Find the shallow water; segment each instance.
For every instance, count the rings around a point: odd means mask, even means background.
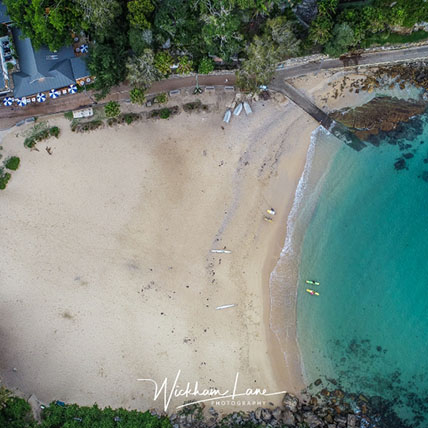
[[[393,134],[379,138],[380,147],[369,146],[360,152],[356,152],[343,145],[338,149],[323,179],[307,191],[305,207],[300,214],[300,227],[305,227],[300,257],[297,320],[297,328],[306,381],[310,383],[320,377],[335,378],[347,392],[357,392],[384,397],[394,403],[394,410],[413,427],[428,427],[428,357],[428,177],[422,174],[428,174],[428,116],[422,116],[401,127]],[[318,288],[320,296],[314,297],[305,292],[304,279],[316,279],[322,283]],[[393,163],[405,153],[410,158],[406,160],[407,169],[396,171]],[[318,171],[315,176],[322,177]]]

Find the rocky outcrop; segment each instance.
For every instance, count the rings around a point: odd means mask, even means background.
[[[411,117],[422,114],[426,108],[425,103],[410,100],[406,101],[401,99],[386,97],[376,97],[369,102],[361,106],[351,109],[342,110],[332,113],[331,117],[351,129],[360,139],[365,140],[371,135],[376,135],[381,131],[390,131],[395,129],[400,123],[409,121]]]
[[[204,405],[196,404],[183,408],[178,414],[174,414],[169,417],[173,428],[234,428],[243,427],[292,428],[296,427],[317,428],[365,428],[369,427],[386,428],[409,428],[390,411],[389,404],[380,397],[367,397],[360,395],[346,394],[341,389],[330,390],[324,389],[317,394],[300,399],[292,394],[286,393],[282,401],[282,407],[270,408],[264,408],[260,407],[252,411],[245,412],[237,411],[222,417],[213,407],[204,410]]]

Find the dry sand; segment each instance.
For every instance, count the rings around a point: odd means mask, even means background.
[[[83,404],[144,409],[164,407],[162,400],[153,401],[154,386],[137,378],[152,378],[160,384],[167,377],[171,383],[181,369],[180,384],[199,382],[199,388],[232,389],[235,377],[239,371],[239,391],[249,388],[265,388],[270,392],[286,390],[297,392],[303,387],[296,348],[289,350],[294,362],[284,362],[283,353],[269,327],[269,278],[284,243],[287,218],[304,165],[311,134],[318,124],[291,103],[279,104],[273,100],[254,104],[254,114],[246,117],[243,113],[226,126],[222,121],[223,104],[217,105],[213,113],[182,114],[169,120],[146,122],[83,134],[73,134],[66,119],[49,120],[61,127],[61,138],[38,144],[39,152],[23,149],[23,138],[16,129],[3,139],[4,155],[13,154],[21,157],[21,168],[14,173],[6,191],[0,193],[0,220],[2,227],[2,256],[0,260],[0,338],[1,342],[0,375],[6,385],[28,394],[35,393],[44,403],[56,399]],[[262,219],[271,206],[278,212],[271,224]],[[230,249],[232,254],[211,254],[210,249]],[[236,410],[236,404],[217,407],[219,411]],[[273,396],[263,401],[277,404],[282,396]],[[227,304],[237,304],[234,308],[219,310],[214,308]],[[184,400],[173,398],[169,411]],[[45,150],[46,146],[52,147],[52,157]]]

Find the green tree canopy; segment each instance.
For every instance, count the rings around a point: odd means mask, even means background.
[[[132,0],[128,2],[129,20],[132,25],[142,30],[150,28],[151,24],[149,18],[151,14],[155,8],[151,0]]]
[[[57,50],[63,46],[71,43],[72,39],[72,31],[76,32],[88,28],[83,19],[81,8],[71,1],[51,0],[3,0],[6,6],[11,19],[23,32],[25,36],[31,38],[33,46],[37,49],[46,44],[53,51]]]
[[[158,80],[161,76],[161,74],[155,66],[154,61],[154,54],[152,50],[146,49],[143,54],[137,57],[133,57],[129,59],[126,65],[127,75],[128,80],[131,85],[138,88],[145,89],[149,88],[154,81]]]
[[[332,38],[326,47],[326,53],[333,57],[337,57],[348,50],[349,47],[355,44],[354,33],[351,27],[346,23],[336,24],[333,30],[332,34]]]

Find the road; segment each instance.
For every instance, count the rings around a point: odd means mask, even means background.
[[[428,45],[387,51],[369,53],[365,53],[358,59],[358,65],[370,65],[385,64],[397,62],[413,61],[419,59],[428,59]],[[277,77],[284,79],[289,79],[307,74],[316,73],[322,70],[327,70],[341,68],[344,66],[342,61],[338,59],[328,59],[321,61],[300,65],[282,70],[277,70]],[[353,63],[350,67],[356,67]]]
[[[0,129],[5,129],[28,117],[39,116],[71,110],[93,105],[93,94],[79,93],[78,94],[62,96],[55,100],[48,100],[42,104],[35,103],[22,108],[17,106],[9,107],[0,106]],[[428,58],[428,46],[424,46],[370,53],[364,53],[359,60],[359,65],[368,65],[383,64],[401,61],[407,61]],[[318,72],[322,70],[334,69],[343,67],[342,61],[335,59],[330,59],[316,62],[300,65],[277,71],[275,79],[277,81],[290,79],[295,77]],[[157,82],[149,89],[147,93],[157,93],[195,86],[195,76],[188,77],[175,77]],[[215,86],[234,85],[236,81],[235,72],[218,75],[199,75],[199,85],[204,86]],[[102,104],[111,100],[121,101],[129,99],[129,93],[130,87],[124,84],[113,88],[109,96],[102,100]]]

